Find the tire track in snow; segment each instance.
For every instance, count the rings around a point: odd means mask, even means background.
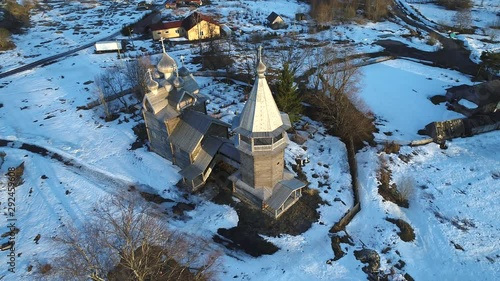
[[[134,187],[140,191],[149,193],[156,194],[155,189],[149,185],[131,181],[112,174],[82,162],[76,158],[68,155],[65,155],[66,153],[50,148],[17,140],[8,140],[0,138],[0,147],[8,147],[28,151],[57,161],[63,164],[66,168],[90,181],[101,188],[104,191],[110,194],[114,194],[127,188]]]

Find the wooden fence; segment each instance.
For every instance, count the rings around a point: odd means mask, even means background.
[[[134,93],[138,91],[138,87],[134,87],[134,88],[127,89],[123,91],[116,94],[110,95],[105,97],[105,101],[108,102],[124,96],[130,94]],[[86,110],[91,109],[103,103],[102,102],[100,99],[98,99],[88,103],[84,106],[80,106],[76,108],[81,109],[82,109]]]
[[[347,153],[352,183],[354,202],[353,207],[349,209],[337,223],[331,228],[330,233],[335,233],[345,229],[345,226],[350,223],[355,216],[361,209],[359,194],[359,190],[358,171],[355,151],[352,139],[348,144],[347,149]]]

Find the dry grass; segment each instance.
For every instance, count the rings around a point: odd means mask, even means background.
[[[378,193],[386,200],[394,203],[401,207],[408,208],[409,206],[409,202],[407,198],[402,195],[398,189],[396,184],[390,184],[392,177],[392,172],[389,168],[386,161],[383,157],[380,157],[380,166],[377,172],[377,178],[379,182]]]
[[[431,46],[433,46],[439,42],[438,37],[435,33],[430,33],[428,38],[427,39],[426,43]]]
[[[401,219],[386,218],[386,220],[396,225],[400,230],[401,231],[397,233],[401,240],[405,242],[410,242],[414,240],[415,240],[415,234],[413,229],[410,224],[405,221]]]
[[[39,267],[39,273],[43,274],[41,275],[45,275],[48,274],[52,269],[52,265],[48,263],[44,264],[40,264]]]
[[[392,154],[390,153],[398,154],[400,150],[400,146],[399,144],[394,142],[395,141],[390,142],[386,141],[384,144],[384,146],[383,151],[387,154]]]
[[[408,176],[404,176],[399,179],[397,186],[397,188],[402,198],[406,199],[408,201],[413,197],[415,190],[415,182],[413,178]]]

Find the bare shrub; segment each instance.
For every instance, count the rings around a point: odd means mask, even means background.
[[[3,51],[15,48],[16,46],[12,41],[10,31],[5,28],[1,28],[0,26],[0,51]]]
[[[310,14],[318,23],[322,24],[333,21],[348,21],[356,18],[358,10],[363,11],[366,18],[371,20],[378,21],[387,16],[392,0],[351,0],[347,1],[341,0],[311,0],[311,7]]]
[[[499,38],[500,34],[500,18],[497,18],[494,22],[490,24],[489,28],[486,30],[485,35],[487,35],[491,41],[495,41]]]
[[[427,39],[426,43],[431,46],[432,46],[438,43],[439,42],[437,34],[433,33],[430,33],[428,38]]]
[[[30,24],[30,11],[33,7],[30,1],[26,1],[25,5],[20,4],[14,0],[8,0],[3,2],[3,6],[4,12],[2,21],[0,21],[0,28],[5,28],[13,33],[20,33],[23,27],[28,27]]]
[[[365,4],[364,8],[365,14],[367,18],[374,21],[378,21],[387,16],[389,12],[389,7],[393,1],[389,0],[365,0]]]
[[[333,11],[334,7],[334,1],[322,0],[311,0],[311,6],[310,13],[312,17],[313,18],[319,23],[325,23],[333,20],[334,15]]]
[[[413,197],[415,190],[415,182],[413,178],[409,176],[404,176],[399,179],[397,186],[399,193],[403,199],[407,200],[408,201]]]
[[[377,171],[377,178],[381,186],[388,188],[390,187],[390,183],[392,176],[392,172],[387,165],[387,161],[383,157],[379,157],[379,167]]]
[[[490,28],[495,29],[500,29],[500,18],[498,17],[490,24]]]
[[[403,196],[400,192],[396,184],[391,184],[392,176],[392,172],[388,166],[386,160],[381,156],[379,159],[380,165],[377,171],[377,178],[379,182],[378,193],[386,200],[392,202],[401,207],[408,208],[409,204],[408,198]],[[407,194],[409,197],[412,194]]]
[[[44,263],[46,264],[40,264],[38,270],[40,274],[45,275],[49,273],[52,269],[52,265],[48,263]]]
[[[397,142],[396,144],[394,141],[389,142],[388,141],[384,142],[384,146],[383,151],[387,154],[392,154],[390,153],[398,154],[400,150],[400,146]]]
[[[471,11],[468,7],[467,9],[461,9],[456,12],[453,18],[453,22],[455,23],[455,29],[462,33],[473,33],[473,30],[471,29],[472,25],[472,18]]]

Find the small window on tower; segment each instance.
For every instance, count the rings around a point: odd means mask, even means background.
[[[281,134],[273,138],[273,142],[275,143],[282,139],[283,138],[283,134]]]
[[[271,145],[272,143],[272,138],[255,138],[254,140],[254,144],[257,145]]]

